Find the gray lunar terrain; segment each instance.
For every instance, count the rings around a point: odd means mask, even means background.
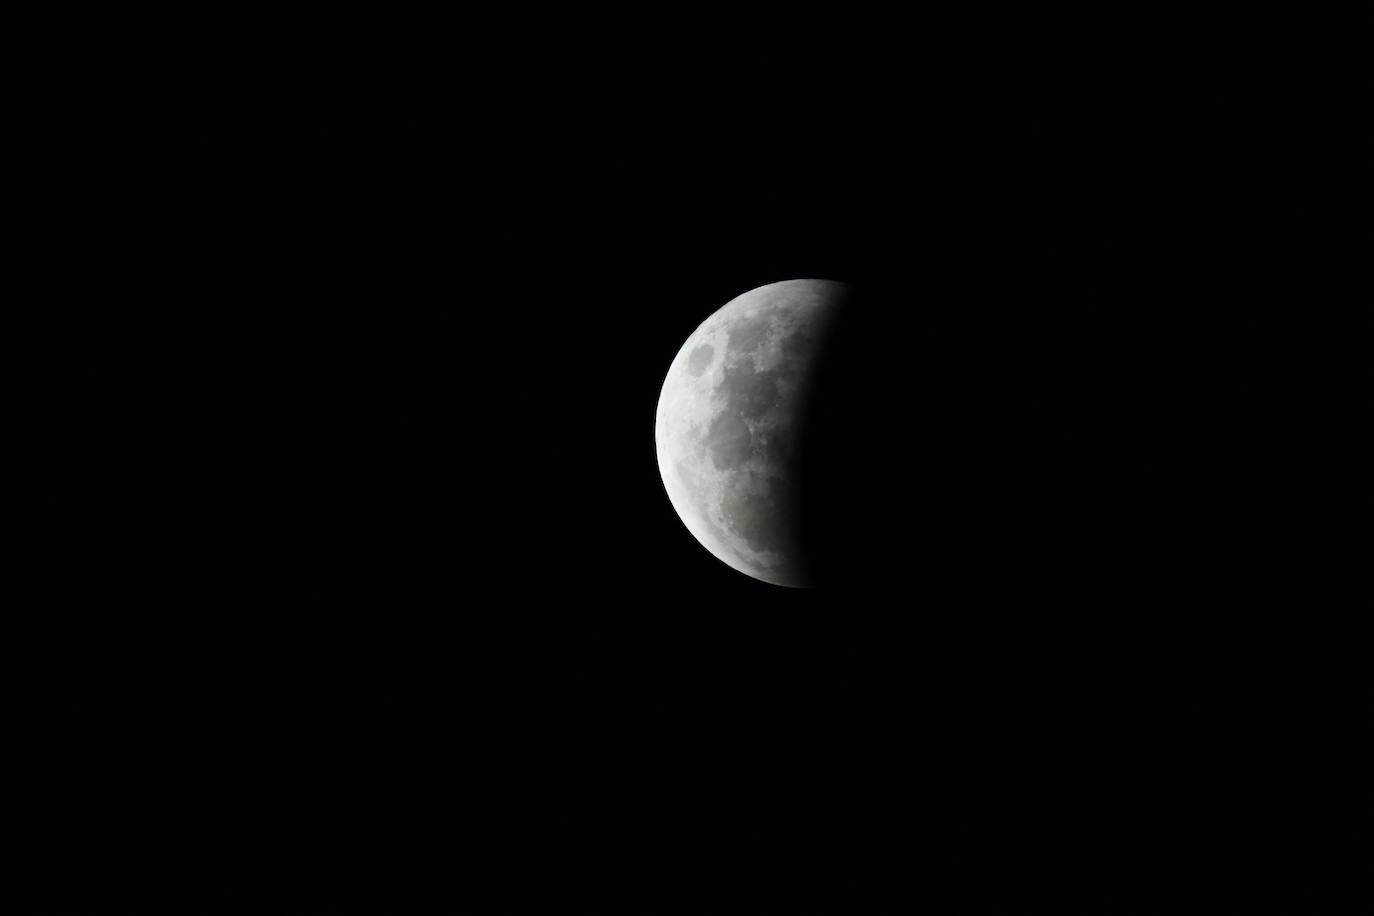
[[[689,530],[712,554],[736,570],[773,584],[802,588],[809,583],[798,535],[798,452],[808,383],[830,324],[848,289],[845,284],[822,280],[790,280],[759,287],[732,300],[703,322],[680,349],[667,374],[657,407],[656,442],[659,467],[670,500]]]

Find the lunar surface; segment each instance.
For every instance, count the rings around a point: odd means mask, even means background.
[[[797,467],[807,393],[819,352],[849,288],[843,283],[821,280],[789,280],[760,287],[735,298],[709,317],[686,341],[667,373],[657,406],[656,443],[659,469],[671,503],[695,538],[719,559],[738,571],[769,583],[799,588],[811,584],[800,544]]]

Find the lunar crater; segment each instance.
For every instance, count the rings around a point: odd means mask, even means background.
[[[710,365],[714,358],[714,348],[708,344],[704,344],[693,351],[688,363],[688,372],[694,376],[700,376]]]

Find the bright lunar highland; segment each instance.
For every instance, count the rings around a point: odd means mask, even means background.
[[[810,584],[800,536],[798,462],[809,385],[831,325],[850,289],[845,284],[827,280],[790,280],[762,286],[737,297],[715,312],[688,338],[669,368],[657,405],[656,442],[659,469],[671,503],[695,538],[720,560],[739,571],[766,582],[797,588]]]

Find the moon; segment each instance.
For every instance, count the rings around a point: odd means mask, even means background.
[[[657,405],[655,436],[659,470],[671,503],[692,535],[718,559],[740,572],[769,583],[795,588],[812,585],[800,532],[800,462],[807,398],[828,332],[851,287],[829,280],[797,279],[760,286],[733,299],[707,318],[687,339],[668,370]]]

